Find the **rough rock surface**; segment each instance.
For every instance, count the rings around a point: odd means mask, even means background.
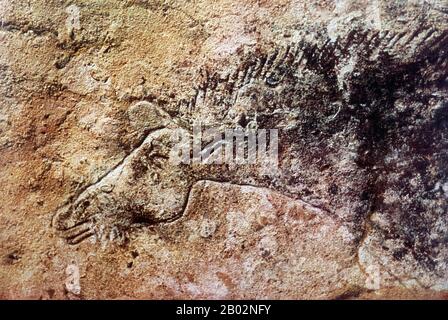
[[[48,299],[135,298],[448,298],[448,65],[448,7],[445,1],[319,0],[229,0],[203,1],[161,0],[30,1],[0,0],[0,225],[0,298]],[[207,127],[279,129],[279,167],[275,170],[258,165],[174,165],[167,160],[174,129],[190,133],[197,120]]]

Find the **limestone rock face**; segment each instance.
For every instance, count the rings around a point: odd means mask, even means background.
[[[446,1],[318,0],[233,1],[227,0],[185,2],[180,0],[42,1],[0,0],[0,234],[0,298],[13,299],[171,298],[257,299],[266,298],[312,299],[447,298],[448,285],[448,22]],[[178,133],[193,140],[198,122],[205,129],[278,130],[278,163],[173,163],[171,157]],[[202,146],[210,146],[211,138],[205,134]]]

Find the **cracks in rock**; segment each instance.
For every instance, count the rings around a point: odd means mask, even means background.
[[[350,288],[342,293],[332,298],[334,300],[345,300],[356,299],[360,297],[363,293],[367,293],[371,291],[363,287],[357,286]]]
[[[49,35],[56,38],[58,37],[58,33],[57,31],[47,27],[39,26],[34,26],[28,23],[19,23],[17,22],[0,20],[0,30],[3,30],[11,32],[18,32],[24,34],[31,31],[32,32],[36,35],[38,36],[42,36]]]

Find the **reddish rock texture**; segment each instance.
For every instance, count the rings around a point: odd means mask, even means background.
[[[448,281],[447,214],[448,210],[447,25],[447,7],[443,1],[319,0],[234,1],[230,0],[184,2],[176,0],[77,1],[0,0],[0,297],[4,299],[118,299],[169,298],[254,299],[269,298],[308,299],[447,298]],[[166,159],[172,146],[169,138],[175,130],[190,133],[198,120],[205,127],[279,129],[279,165],[275,168],[258,165],[174,165]]]

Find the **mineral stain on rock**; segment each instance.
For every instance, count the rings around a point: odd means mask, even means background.
[[[7,298],[215,298],[321,298],[330,299],[424,297],[446,298],[447,282],[448,143],[447,60],[448,36],[446,9],[438,0],[421,3],[394,1],[244,1],[218,0],[212,9],[204,3],[141,1],[75,1],[67,8],[55,2],[30,1],[31,14],[15,0],[1,1],[0,52],[0,161],[3,167],[0,177],[4,195],[0,200],[1,247],[0,296]],[[169,160],[174,131],[192,135],[194,124],[199,122],[206,128],[279,129],[279,163],[275,170],[256,164],[173,165]],[[39,285],[43,276],[53,289]]]

